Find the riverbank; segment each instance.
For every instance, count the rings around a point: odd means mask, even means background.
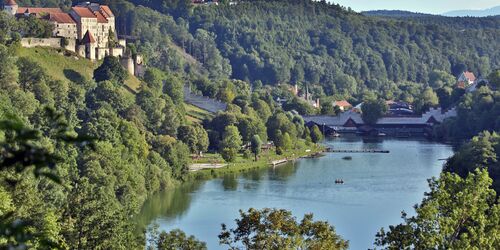
[[[220,177],[229,174],[242,173],[250,171],[273,166],[273,162],[278,162],[283,163],[296,161],[301,158],[306,158],[319,157],[326,149],[326,147],[319,145],[312,145],[309,147],[302,147],[298,149],[290,150],[281,155],[277,155],[274,149],[262,153],[256,162],[253,157],[247,159],[240,155],[234,163],[226,163],[226,166],[222,167],[207,169],[202,169],[190,172],[185,180],[185,181],[200,180],[206,180]],[[214,156],[205,158],[205,162],[201,160],[194,162],[198,165],[203,164],[215,164],[212,162],[220,160]]]
[[[389,150],[390,154],[359,153],[325,153],[321,158],[300,160],[295,164],[285,164],[275,168],[265,162],[263,166],[256,170],[224,175],[219,177],[206,180],[186,182],[178,188],[157,194],[147,201],[140,218],[145,227],[157,223],[161,230],[169,231],[177,228],[207,243],[208,249],[223,249],[217,238],[221,223],[234,226],[234,219],[239,217],[239,209],[246,210],[250,208],[282,208],[292,211],[293,215],[299,217],[313,212],[315,219],[328,221],[344,239],[350,240],[351,249],[365,249],[372,248],[375,235],[381,228],[401,222],[401,211],[412,212],[414,204],[422,200],[424,192],[429,192],[427,179],[438,176],[441,172],[443,162],[438,159],[446,159],[454,153],[451,146],[422,139],[411,140],[390,138],[377,142],[365,142],[359,136],[326,139],[322,144],[326,147],[358,150],[367,149]],[[345,181],[344,185],[335,184],[337,178]],[[303,150],[300,150],[306,155],[314,153]],[[342,159],[351,155],[351,160]]]

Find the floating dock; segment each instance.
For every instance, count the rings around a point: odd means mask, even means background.
[[[271,164],[273,167],[274,167],[278,165],[284,164],[288,162],[288,159],[283,159],[281,160],[272,161]]]

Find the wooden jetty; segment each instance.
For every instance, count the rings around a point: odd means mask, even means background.
[[[288,162],[288,159],[283,159],[281,160],[272,161],[271,164],[273,167],[274,167],[278,165],[284,164]]]
[[[388,150],[367,149],[339,149],[327,148],[326,152],[337,153],[390,153],[390,151]]]

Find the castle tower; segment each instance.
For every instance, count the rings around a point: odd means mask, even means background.
[[[5,0],[4,5],[4,6],[3,10],[8,13],[12,15],[15,15],[17,12],[19,6],[18,5],[15,0]]]
[[[96,59],[96,51],[97,45],[96,47],[96,42],[92,34],[88,31],[87,31],[84,36],[81,42],[82,45],[85,46],[85,56],[87,59],[94,60]]]

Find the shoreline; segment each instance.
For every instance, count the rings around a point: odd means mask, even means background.
[[[302,159],[322,157],[328,147],[320,144],[319,145],[315,145],[309,149],[298,149],[287,152],[282,155],[270,154],[272,155],[263,155],[257,162],[249,159],[241,162],[231,163],[227,163],[227,165],[219,168],[203,169],[189,173],[186,178],[182,183],[193,181],[214,179],[229,174],[244,173],[249,171],[272,167],[273,167],[273,162],[281,162],[274,165],[276,166],[296,161]]]

